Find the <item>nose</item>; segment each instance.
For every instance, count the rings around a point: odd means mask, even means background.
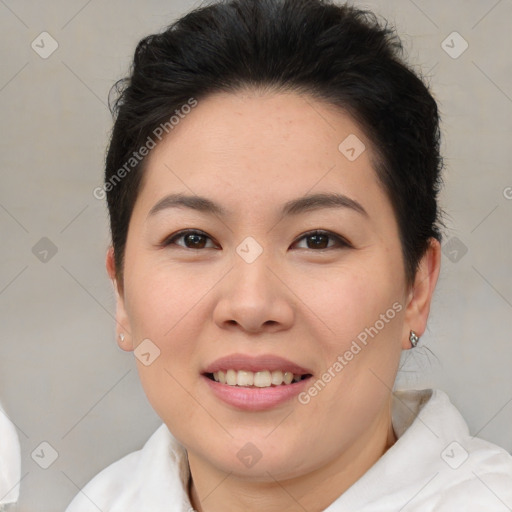
[[[293,294],[283,282],[284,280],[276,266],[262,255],[255,261],[248,263],[241,258],[235,256],[233,268],[220,283],[219,296],[214,309],[214,322],[223,329],[240,329],[248,333],[269,332],[276,332],[290,328],[293,323],[295,314],[293,300]]]

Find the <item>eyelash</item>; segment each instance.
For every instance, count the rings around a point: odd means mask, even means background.
[[[323,230],[314,230],[304,234],[294,242],[294,244],[301,240],[320,235],[328,236],[331,239],[335,240],[337,247],[335,246],[319,249],[308,249],[316,252],[329,250],[337,248],[351,248],[352,246],[346,239],[329,231]],[[197,235],[211,239],[206,233],[198,230],[184,230],[172,235],[164,240],[161,245],[163,247],[167,247],[171,245],[177,245],[182,248],[194,251],[203,250],[201,249],[196,249],[183,246],[175,243],[175,241],[185,237],[190,234]]]

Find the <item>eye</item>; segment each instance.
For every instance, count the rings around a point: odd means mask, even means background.
[[[351,247],[351,244],[342,237],[331,232],[322,230],[316,230],[305,234],[297,240],[312,240],[311,244],[306,241],[306,249],[318,249],[320,250],[336,248]],[[334,241],[334,245],[329,245],[329,239]]]
[[[209,236],[202,232],[197,230],[184,230],[172,235],[164,241],[161,245],[166,247],[173,244],[188,249],[195,249],[212,248],[210,247],[206,247],[206,240],[212,240]],[[184,244],[176,243],[177,241],[183,239]]]
[[[322,230],[314,230],[301,236],[298,241],[306,240],[306,247],[301,248],[320,250],[348,247],[352,245],[342,237],[331,232]],[[165,247],[172,245],[176,245],[188,249],[193,249],[198,250],[206,248],[215,248],[215,245],[206,246],[208,242],[213,240],[205,233],[198,230],[184,230],[172,235],[163,241],[161,245]],[[177,242],[183,240],[182,244]],[[330,240],[334,243],[329,244]]]

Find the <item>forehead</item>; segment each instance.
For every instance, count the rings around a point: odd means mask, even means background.
[[[196,150],[188,158],[199,157],[206,154],[212,157],[243,157],[244,161],[276,159],[281,166],[286,160],[293,164],[297,161],[313,167],[318,167],[328,155],[332,157],[353,157],[358,155],[340,152],[340,144],[348,138],[357,146],[358,154],[363,148],[363,140],[367,150],[362,160],[368,159],[371,149],[366,136],[353,119],[344,111],[330,104],[320,102],[308,96],[296,93],[259,93],[254,90],[235,93],[216,93],[198,102],[198,106],[181,120],[152,153],[150,160],[156,159],[170,146],[174,149],[182,145]],[[262,153],[263,148],[271,153]]]
[[[242,208],[250,209],[274,201],[282,203],[292,198],[314,192],[340,192],[363,204],[370,203],[375,207],[386,201],[374,169],[374,157],[369,139],[354,120],[341,109],[297,93],[259,93],[253,90],[235,93],[218,93],[199,101],[197,106],[177,124],[149,155],[146,162],[144,178],[139,195],[147,210],[163,195],[177,191],[229,200]]]

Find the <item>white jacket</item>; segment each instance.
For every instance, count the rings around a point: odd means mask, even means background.
[[[19,492],[21,472],[21,464],[20,445],[18,436],[14,426],[0,406],[0,511],[4,505],[11,504],[17,502],[19,497]]]
[[[398,440],[365,474],[323,512],[504,512],[512,510],[512,456],[503,449],[482,439],[471,437],[466,423],[445,393],[439,390],[395,391],[393,400],[392,423]],[[193,511],[186,492],[189,476],[189,470],[185,448],[170,434],[166,426],[162,425],[139,451],[131,453],[100,472],[73,500],[65,512],[146,512],[188,512]]]

